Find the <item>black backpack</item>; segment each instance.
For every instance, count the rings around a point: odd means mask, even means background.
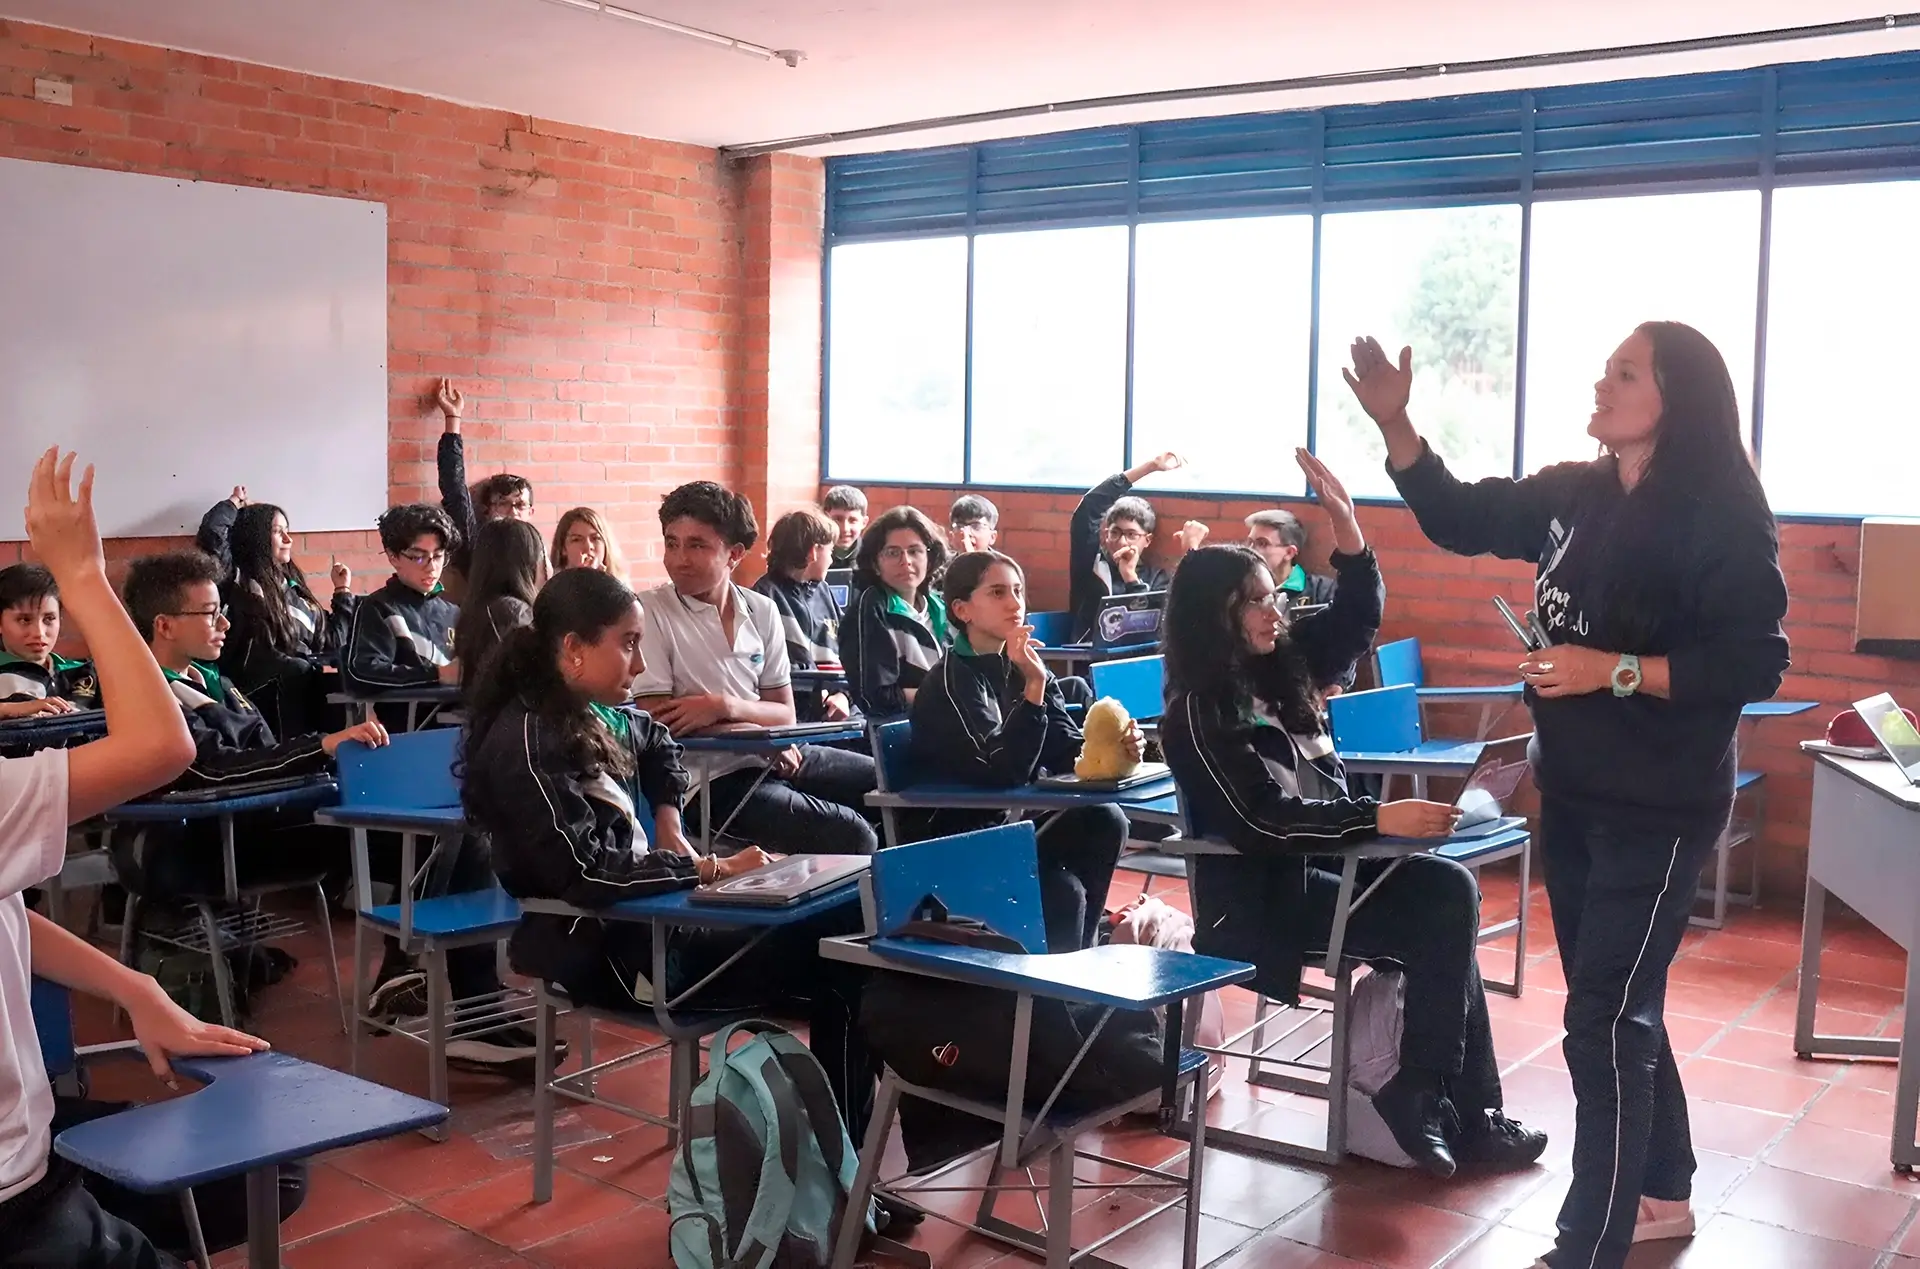
[[[899,972],[871,972],[863,989],[860,1025],[868,1045],[907,1082],[993,1104],[1005,1104],[1013,1045],[1015,998],[1012,992]],[[1159,1018],[1151,1011],[1115,1010],[1048,1113],[1085,1111],[1146,1095],[1160,1086],[1164,1036]],[[1034,1000],[1025,1091],[1026,1110],[1037,1113],[1104,1013],[1103,1007]],[[997,1139],[1000,1132],[989,1121],[909,1096],[901,1102],[900,1123],[910,1171],[918,1174]],[[974,919],[951,917],[938,899],[929,895],[916,906],[912,919],[888,934],[1018,954],[1021,945]]]

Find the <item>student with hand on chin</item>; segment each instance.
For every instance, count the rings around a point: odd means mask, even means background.
[[[1144,554],[1153,539],[1157,518],[1148,501],[1127,492],[1151,474],[1178,470],[1186,460],[1169,451],[1114,476],[1094,487],[1082,499],[1069,522],[1070,610],[1075,640],[1090,639],[1102,601],[1111,595],[1166,590],[1172,571],[1145,562]],[[1201,545],[1208,535],[1207,526],[1197,521],[1186,521],[1175,540],[1181,556]]]

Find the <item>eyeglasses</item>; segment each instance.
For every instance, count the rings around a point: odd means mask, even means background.
[[[433,564],[444,564],[449,555],[445,550],[429,552],[410,550],[398,553],[398,558],[405,560],[417,566],[423,567]]]
[[[918,560],[923,561],[928,558],[928,549],[923,545],[913,545],[905,547],[895,546],[884,547],[879,553],[880,558],[896,564],[904,560]]]
[[[215,622],[224,621],[228,618],[228,607],[224,604],[215,609],[207,610],[179,611],[169,612],[161,615],[179,618],[200,618]]]
[[[1257,598],[1242,597],[1243,605],[1250,608],[1257,607],[1265,607],[1282,614],[1287,613],[1289,606],[1289,596],[1284,592],[1276,590]]]
[[[974,520],[963,522],[955,522],[950,525],[950,532],[957,534],[962,532],[983,533],[990,531],[993,526],[984,520]]]
[[[1104,534],[1110,539],[1124,543],[1130,543],[1144,541],[1148,536],[1144,531],[1137,529],[1124,529],[1110,527],[1104,530]]]

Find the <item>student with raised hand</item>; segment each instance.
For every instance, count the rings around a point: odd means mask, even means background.
[[[808,506],[785,514],[776,521],[768,537],[767,571],[751,588],[775,603],[785,634],[791,670],[840,665],[839,631],[843,618],[841,605],[824,579],[831,562],[831,552],[837,537],[837,527],[822,513]],[[851,717],[852,705],[845,691],[828,692],[795,690],[796,712],[800,721],[840,720]]]
[[[497,519],[482,525],[473,551],[466,602],[462,605],[453,635],[462,685],[470,685],[487,658],[510,631],[531,621],[531,605],[548,575],[545,546],[538,531],[529,522]]]
[[[915,508],[899,507],[882,514],[867,527],[857,555],[852,611],[841,632],[842,656],[855,706],[870,717],[882,719],[904,716],[911,708],[917,688],[951,642],[944,600],[935,585],[949,558],[946,543],[930,519]]]
[[[1069,525],[1070,609],[1075,639],[1090,639],[1102,600],[1111,595],[1166,590],[1172,571],[1146,562],[1143,555],[1153,540],[1157,517],[1145,499],[1128,494],[1132,487],[1151,474],[1176,470],[1186,464],[1180,456],[1169,451],[1103,481],[1085,494],[1074,512]],[[1204,543],[1208,530],[1203,523],[1187,520],[1175,540],[1181,556]]]
[[[660,510],[668,583],[644,593],[646,666],[631,685],[636,702],[678,738],[736,724],[774,728],[795,723],[795,710],[783,628],[774,602],[737,584],[732,576],[759,534],[748,500],[711,481],[683,485],[664,497]],[[877,786],[873,760],[864,754],[818,745],[799,745],[785,750],[769,761],[750,755],[710,755],[700,759],[708,772],[715,830],[783,853],[871,854],[878,840],[865,808],[865,796]]]
[[[1546,1266],[1619,1269],[1632,1243],[1690,1236],[1693,1161],[1684,1088],[1661,1015],[1668,970],[1685,932],[1699,876],[1728,821],[1734,796],[1735,738],[1743,705],[1771,698],[1790,662],[1776,523],[1748,452],[1734,385],[1720,352],[1698,330],[1675,322],[1648,322],[1635,329],[1608,357],[1587,429],[1604,453],[1592,461],[1558,464],[1519,481],[1491,477],[1468,485],[1452,476],[1409,419],[1412,349],[1391,361],[1375,339],[1356,340],[1347,381],[1386,439],[1389,474],[1428,537],[1445,550],[1535,562],[1535,607],[1553,645],[1520,661],[1535,726],[1533,774],[1541,795],[1540,839],[1557,941],[1568,984],[1564,1051],[1576,1098],[1572,1179]]]
[[[419,503],[393,507],[378,520],[378,533],[394,574],[385,585],[357,602],[341,670],[350,688],[360,694],[457,681],[453,641],[459,608],[445,597],[440,582],[456,532],[445,511]]]
[[[1292,623],[1266,564],[1245,546],[1206,547],[1189,554],[1172,583],[1164,626],[1167,703],[1160,740],[1197,834],[1226,839],[1238,854],[1195,857],[1190,868],[1197,951],[1254,963],[1256,989],[1284,1000],[1298,998],[1302,965],[1327,949],[1339,900],[1338,854],[1377,836],[1441,838],[1450,834],[1457,812],[1450,805],[1414,800],[1385,803],[1351,795],[1323,718],[1320,684],[1332,681],[1369,647],[1381,617],[1385,589],[1342,485],[1325,467],[1302,451],[1299,459],[1333,526],[1339,586],[1331,606]],[[1368,895],[1346,925],[1346,956],[1395,964],[1407,975],[1399,1072],[1372,1100],[1401,1148],[1428,1173],[1449,1177],[1459,1163],[1521,1168],[1539,1158],[1547,1138],[1506,1118],[1477,957],[1480,895],[1472,872],[1436,855],[1361,862],[1358,887]]]
[[[276,505],[250,502],[243,485],[206,512],[196,537],[196,545],[224,567],[222,590],[232,625],[221,660],[222,673],[249,696],[281,735],[320,730],[328,714],[325,700],[349,633],[355,600],[351,590],[351,570],[338,562],[331,566],[332,607],[323,609],[294,557],[294,543],[286,513]]]
[[[863,491],[851,485],[837,485],[828,489],[821,502],[821,510],[836,525],[837,535],[832,551],[831,567],[835,569],[853,568],[860,541],[868,523],[869,502]]]
[[[51,1155],[57,1107],[33,1024],[29,998],[32,974],[125,1008],[136,1038],[156,1075],[170,1079],[169,1058],[190,1055],[239,1056],[267,1048],[263,1040],[194,1019],[175,1004],[153,978],[127,968],[25,907],[22,892],[57,874],[64,861],[69,826],[167,783],[184,769],[195,751],[166,681],[109,586],[92,504],[93,472],[89,466],[74,494],[71,457],[50,450],[34,464],[25,516],[29,542],[60,588],[68,615],[86,636],[101,684],[109,735],[79,749],[45,749],[28,757],[0,759],[0,1090],[0,1226],[0,1266],[122,1265],[158,1269],[169,1262],[138,1227],[102,1208],[75,1167]]]
[[[1308,533],[1297,516],[1284,509],[1274,508],[1258,511],[1246,517],[1247,545],[1261,557],[1290,607],[1310,606],[1319,607],[1330,603],[1337,587],[1337,580],[1332,577],[1308,573],[1298,560],[1308,541]],[[1319,685],[1325,694],[1334,695],[1351,688],[1356,676],[1356,667],[1351,667],[1339,681]]]
[[[566,568],[584,567],[606,572],[626,584],[631,584],[628,570],[617,540],[607,520],[594,508],[583,506],[572,508],[561,516],[553,534],[550,561],[554,573]]]
[[[942,586],[955,635],[951,649],[929,672],[913,702],[911,750],[915,768],[983,787],[1006,788],[1027,785],[1043,774],[1071,773],[1084,741],[1081,728],[1067,712],[1059,684],[1042,661],[1026,620],[1024,575],[1015,561],[997,552],[964,553],[948,567]],[[1050,953],[1074,951],[1094,944],[1115,864],[1128,836],[1128,819],[1116,805],[1091,805],[1043,816],[1037,826],[1041,892]],[[948,811],[935,816],[934,830],[945,835],[1000,823],[1004,816]],[[1137,724],[1126,737],[1132,759],[1139,761],[1144,744]]]
[[[529,480],[510,473],[495,473],[468,487],[461,422],[467,398],[449,379],[442,378],[437,386],[435,401],[443,415],[444,427],[435,458],[443,508],[456,531],[449,545],[451,556],[447,572],[453,599],[457,604],[464,594],[471,551],[481,522],[496,519],[532,520],[535,500]]]
[[[98,678],[90,661],[66,659],[54,651],[62,631],[58,582],[44,565],[23,563],[0,569],[0,720],[67,713],[99,707]]]

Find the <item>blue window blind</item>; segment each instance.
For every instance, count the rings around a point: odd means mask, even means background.
[[[1106,221],[1300,210],[1314,205],[1470,202],[1516,198],[1530,188],[1544,193],[1758,181],[1771,155],[1779,177],[1812,179],[1920,173],[1920,52],[1762,68],[1389,103],[1139,124],[921,150],[835,158],[828,163],[828,234],[834,240]]]

